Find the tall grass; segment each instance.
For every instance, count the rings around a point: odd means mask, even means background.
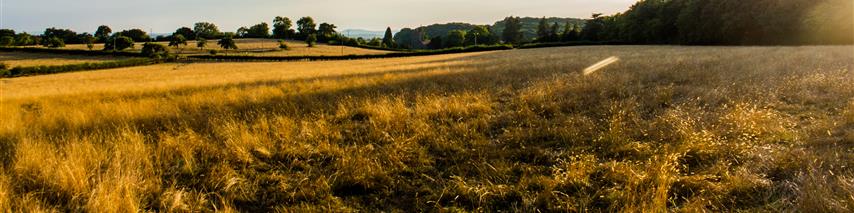
[[[30,89],[4,88],[0,121],[0,161],[0,208],[18,210],[97,211],[444,211],[625,211],[629,212],[666,211],[852,211],[852,202],[854,101],[854,58],[849,47],[680,47],[625,46],[552,48],[364,61],[218,64],[160,65],[111,71],[9,79],[4,85],[28,85]],[[614,55],[621,61],[587,77],[579,73],[586,67]],[[89,89],[70,93],[55,88],[75,88],[84,81]],[[126,82],[135,88],[127,88],[114,82]],[[75,79],[64,83],[50,83],[63,79]]]

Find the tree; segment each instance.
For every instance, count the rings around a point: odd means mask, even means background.
[[[304,39],[308,38],[309,35],[317,33],[316,32],[316,25],[312,17],[303,17],[297,21],[297,25],[298,35],[300,39]]]
[[[94,47],[94,43],[95,43],[97,39],[92,35],[88,33],[84,33],[80,35],[80,36],[86,45],[88,49],[88,50],[92,51]]]
[[[592,15],[592,19],[588,20],[585,25],[582,31],[581,36],[582,39],[588,41],[600,41],[605,28],[605,20],[602,14],[597,13]]]
[[[391,48],[395,48],[396,46],[396,42],[395,44],[391,28],[389,27],[388,27],[385,32],[384,38],[382,40],[382,44],[384,47]]]
[[[316,34],[310,34],[305,40],[308,45],[308,47],[314,47],[317,41],[317,37]]]
[[[105,44],[105,50],[111,50],[120,51],[125,50],[125,49],[134,47],[134,40],[131,38],[126,36],[118,35],[118,34],[110,37]]]
[[[167,48],[161,44],[146,42],[145,44],[144,42],[141,52],[144,55],[153,58],[158,58],[167,57],[169,52]],[[182,35],[177,35],[180,36]]]
[[[238,49],[238,48],[232,36],[227,35],[227,36],[223,38],[218,41],[218,45],[225,50],[227,54],[227,50],[232,49]]]
[[[537,36],[536,41],[539,42],[546,42],[548,41],[551,34],[547,21],[547,20],[544,16],[540,21],[537,28]]]
[[[268,24],[266,23],[261,23],[256,25],[255,25],[248,28],[243,36],[243,37],[256,38],[266,38],[270,37],[270,32],[269,34],[270,29]]]
[[[319,41],[328,43],[329,41],[333,39],[336,33],[336,28],[338,27],[333,24],[323,23],[319,25],[318,31],[319,37],[320,35]]]
[[[221,34],[221,33],[216,25],[212,23],[204,22],[198,22],[200,23],[195,23],[193,30],[195,31],[198,36],[207,39],[213,39],[217,38],[222,35]]]
[[[294,33],[293,29],[291,29],[292,27],[292,22],[289,18],[285,17],[277,16],[279,17],[274,18],[273,25],[273,34],[274,38],[283,39],[287,39],[292,37]]]
[[[550,33],[548,37],[548,42],[555,42],[560,41],[560,35],[559,28],[560,28],[559,24],[555,22],[551,27],[549,33]]]
[[[286,41],[284,40],[278,40],[279,46],[280,49],[283,50],[289,50],[289,46],[288,46]]]
[[[10,36],[4,36],[0,37],[0,46],[12,46],[15,44],[15,40],[14,37]]]
[[[50,40],[50,38],[57,38],[63,40],[63,43],[67,43],[76,44],[82,43],[82,42],[79,38],[77,33],[71,30],[67,29],[47,28],[49,29],[46,29],[42,36],[48,40]],[[45,40],[43,40],[43,42],[48,42]]]
[[[490,30],[488,26],[476,26],[470,30],[466,34],[466,45],[492,45],[498,43],[498,38]]]
[[[518,17],[514,17],[510,16],[512,17],[508,17],[504,20],[505,26],[504,30],[502,34],[502,38],[505,43],[513,44],[517,44],[521,42],[522,38],[521,27],[521,19]]]
[[[197,44],[196,42],[196,47],[203,50],[206,46],[207,44],[207,40],[203,38],[199,38],[196,40]]]
[[[44,41],[43,47],[44,46],[50,48],[58,48],[63,47],[65,46],[65,42],[61,39],[57,37],[51,37]]]
[[[7,37],[5,36],[14,37],[16,35],[15,31],[10,29],[0,29],[0,37]]]
[[[151,37],[144,31],[140,29],[131,29],[129,30],[125,30],[118,33],[122,36],[125,36],[130,38],[134,41],[138,41],[142,42],[151,40]]]
[[[181,45],[185,46],[187,45],[187,41],[185,37],[183,35],[179,34],[174,34],[168,45],[171,47],[180,48]],[[181,53],[183,49],[181,47]]]
[[[194,30],[189,28],[190,27],[182,27],[178,29],[172,34],[174,35],[181,35],[187,40],[193,40],[197,39],[196,36],[196,34]]]
[[[579,37],[578,33],[577,26],[568,22],[567,22],[564,28],[563,35],[562,33],[561,41],[566,42],[578,41]]]
[[[21,33],[16,36],[16,45],[21,46],[25,46],[32,45],[36,44],[35,39],[30,34],[26,33]]]
[[[112,33],[112,31],[110,27],[105,25],[102,25],[98,27],[94,35],[97,39],[98,42],[105,42]]]
[[[428,45],[428,48],[433,49],[443,49],[444,47],[443,40],[441,36],[437,36],[432,38],[431,38]]]
[[[461,30],[455,30],[448,33],[446,40],[445,38],[445,43],[443,46],[450,48],[453,47],[460,47],[465,45],[466,32]]]

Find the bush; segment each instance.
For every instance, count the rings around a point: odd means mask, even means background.
[[[4,37],[0,37],[0,46],[10,46],[14,45],[15,41],[15,39],[13,37],[9,36],[2,36]]]
[[[6,70],[8,69],[8,65],[4,63],[0,63],[0,70]]]
[[[164,45],[155,43],[146,42],[143,46],[142,50],[142,54],[149,57],[154,58],[161,58],[168,57],[169,53],[167,48]]]
[[[158,61],[142,58],[134,58],[136,59],[131,59],[115,61],[111,61],[96,63],[87,63],[66,65],[52,66],[19,67],[12,68],[5,72],[0,72],[0,76],[5,77],[14,77],[35,75],[46,74],[50,74],[68,72],[89,70],[106,69],[126,67],[146,65],[157,63]]]
[[[314,47],[317,41],[317,38],[315,34],[311,34],[306,38],[306,42],[308,45],[308,47]]]
[[[210,55],[217,55],[218,53],[218,51],[216,50],[211,50],[209,51]]]
[[[118,36],[116,37],[114,36],[105,43],[105,50],[115,50],[120,51],[124,50],[128,48],[133,48],[134,46],[134,40],[129,37],[123,36]]]
[[[65,46],[65,42],[61,39],[56,37],[52,37],[46,40],[45,39],[43,46],[50,48],[58,48],[63,47]]]

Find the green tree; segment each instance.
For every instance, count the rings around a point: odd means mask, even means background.
[[[466,32],[461,30],[455,30],[450,32],[449,33],[444,42],[445,42],[444,47],[460,47],[465,45]]]
[[[568,22],[565,24],[564,29],[562,36],[561,37],[561,41],[566,42],[577,41],[579,36],[578,33],[578,27],[575,25]]]
[[[598,13],[592,15],[592,19],[588,20],[585,25],[582,31],[581,36],[582,39],[588,41],[598,41],[602,40],[605,27],[605,17],[601,16],[603,15]]]
[[[218,27],[215,24],[206,22],[198,22],[200,23],[195,23],[193,30],[198,36],[207,39],[213,39],[217,38],[221,36],[221,32],[220,32]]]
[[[553,23],[553,24],[550,29],[548,39],[547,41],[550,42],[555,42],[560,41],[560,37],[561,35],[559,31],[560,26],[559,25],[558,23]]]
[[[4,36],[0,37],[0,46],[12,46],[15,44],[15,40],[14,37],[10,36]]]
[[[96,37],[98,42],[106,42],[112,32],[111,28],[110,27],[105,25],[102,25],[98,27],[94,35]]]
[[[158,58],[167,57],[169,52],[167,48],[161,44],[146,42],[145,44],[144,42],[141,52],[144,55],[153,58]],[[183,36],[181,35],[175,35],[178,36]]]
[[[279,46],[280,49],[283,50],[289,50],[289,46],[288,46],[286,41],[284,40],[278,40]]]
[[[205,48],[207,44],[207,40],[203,38],[198,38],[196,41],[196,47],[202,50]]]
[[[120,32],[119,34],[130,38],[134,41],[144,42],[145,41],[150,41],[151,37],[144,31],[140,29],[132,29],[128,30],[125,30]]]
[[[173,37],[175,35],[182,35],[185,39],[189,40],[193,40],[197,39],[196,36],[196,34],[194,30],[188,27],[182,27],[178,29],[173,33]]]
[[[488,26],[476,26],[470,30],[466,34],[466,45],[493,45],[498,43],[498,39],[496,35],[491,32]]]
[[[46,47],[53,48],[58,48],[63,47],[65,46],[65,42],[61,39],[57,37],[51,37],[47,39],[46,39],[44,44],[42,44]]]
[[[183,35],[179,34],[174,34],[170,40],[169,44],[168,45],[172,47],[179,48],[180,48],[180,50],[179,54],[183,51],[183,47],[182,49],[180,45],[187,46],[187,40]]]
[[[336,34],[336,30],[334,30],[338,27],[333,24],[325,23],[323,23],[319,25],[318,32],[319,38],[318,38],[320,42],[325,42],[327,43],[334,38]]]
[[[294,32],[292,28],[292,22],[289,18],[285,17],[277,16],[279,17],[274,18],[273,25],[273,34],[274,38],[283,39],[287,39],[292,38]]]
[[[392,31],[390,27],[388,27],[385,32],[384,36],[382,40],[382,44],[384,47],[391,48],[396,48],[396,46],[394,40]]]
[[[14,30],[8,29],[0,29],[0,37],[6,37],[4,36],[14,37],[16,34]]]
[[[521,24],[521,19],[518,17],[514,17],[510,16],[512,17],[508,17],[504,20],[505,24],[504,32],[503,30],[502,34],[502,38],[505,43],[513,44],[517,44],[522,41]]]
[[[120,51],[125,50],[125,49],[134,47],[134,41],[132,38],[118,34],[111,36],[105,44],[105,50],[113,50]]]
[[[443,36],[437,36],[432,38],[431,38],[428,45],[428,48],[436,50],[437,49],[443,49],[444,47],[444,43],[442,37]]]
[[[316,23],[315,23],[313,18],[309,17],[303,17],[297,21],[297,25],[298,35],[300,39],[307,39],[309,35],[317,33],[316,32]]]
[[[305,40],[308,45],[308,47],[314,47],[317,41],[317,37],[316,34],[310,34]]]
[[[545,17],[543,17],[540,21],[537,28],[537,36],[536,41],[539,42],[546,42],[548,41],[551,34],[549,26]]]
[[[218,45],[225,50],[226,54],[229,49],[238,49],[238,48],[232,36],[228,35],[226,35],[226,36],[218,41]]]
[[[36,44],[35,39],[30,34],[26,33],[21,33],[16,36],[16,45],[23,46],[33,45]]]
[[[95,41],[96,43],[97,37],[96,39],[93,35],[86,33],[82,33],[84,34],[81,34],[82,39],[86,45],[88,50],[93,50],[94,46]]]

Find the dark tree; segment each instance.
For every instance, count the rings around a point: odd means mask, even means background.
[[[450,32],[449,33],[444,41],[445,43],[443,46],[450,48],[453,47],[460,47],[465,45],[466,32],[461,30],[455,30]]]
[[[95,43],[97,39],[91,34],[87,33],[83,33],[77,36],[83,41],[83,43],[87,45],[87,49],[92,50],[93,50],[94,46],[94,42]]]
[[[560,27],[558,23],[553,23],[553,24],[550,29],[549,33],[548,42],[556,42],[560,41],[561,34],[559,33]]]
[[[602,40],[603,35],[605,28],[605,20],[602,14],[593,14],[591,19],[587,21],[582,31],[581,36],[581,40],[592,41],[598,41]]]
[[[392,31],[390,27],[388,27],[385,32],[385,34],[382,40],[382,43],[383,47],[391,48],[395,48],[396,47],[396,43],[394,41],[393,35]]]
[[[195,40],[196,38],[196,34],[194,30],[188,27],[182,27],[178,29],[177,29],[175,33],[173,33],[173,37],[175,35],[182,35],[185,39],[190,40]]]
[[[145,44],[144,42],[141,52],[144,55],[153,58],[158,58],[167,57],[169,53],[167,48],[161,44],[146,42]],[[176,36],[180,36],[182,35],[178,35]]]
[[[318,29],[319,41],[322,42],[328,43],[329,41],[333,40],[336,34],[336,30],[334,30],[338,27],[333,24],[323,23],[321,24],[320,24]]]
[[[433,49],[442,49],[444,48],[444,44],[443,40],[441,36],[438,36],[431,38],[428,45],[428,48]]]
[[[144,31],[140,29],[132,29],[128,30],[125,30],[118,33],[122,36],[128,37],[136,41],[142,42],[146,42],[151,40],[151,37]]]
[[[301,39],[306,39],[309,35],[317,33],[316,32],[316,23],[315,23],[313,18],[309,17],[304,17],[300,19],[297,22],[298,37]]]
[[[543,17],[540,21],[537,28],[537,36],[536,41],[539,42],[546,42],[548,41],[551,34],[549,26],[545,17]]]
[[[187,44],[187,40],[183,35],[179,34],[174,34],[168,45],[172,47],[179,48],[182,46],[180,45],[186,46]]]
[[[207,39],[213,39],[217,38],[221,36],[221,32],[220,32],[218,27],[215,24],[206,22],[199,22],[194,25],[194,32],[200,37]]]
[[[98,42],[105,42],[112,33],[111,27],[104,25],[98,27],[94,35],[97,39]]]
[[[238,49],[238,48],[232,36],[228,35],[226,35],[226,36],[218,41],[218,45],[226,51],[230,49]]]
[[[196,41],[196,47],[200,49],[204,49],[205,48],[207,44],[207,40],[203,38],[198,38]]]
[[[564,29],[562,36],[561,37],[561,41],[566,42],[577,41],[579,38],[577,26],[568,22],[565,24]]]
[[[71,30],[67,29],[47,28],[42,36],[45,38],[57,38],[63,40],[64,43],[75,44],[79,44],[83,42],[79,39],[79,38],[77,33]],[[45,42],[47,41],[42,41]]]
[[[504,20],[505,24],[505,28],[502,34],[502,38],[505,43],[514,44],[519,44],[522,40],[521,23],[521,19],[518,17],[514,17],[510,16],[512,17],[508,17]]]
[[[65,46],[65,42],[61,39],[57,37],[51,37],[45,40],[43,46],[51,48],[58,48],[63,47]]]
[[[292,22],[289,18],[285,17],[275,17],[273,23],[273,37],[275,38],[284,39],[288,39],[293,37],[294,35],[294,30],[290,28],[292,28]]]
[[[105,44],[105,50],[115,50],[120,51],[125,50],[125,49],[134,47],[134,40],[131,38],[126,36],[118,35],[114,35],[109,38]]]
[[[305,40],[309,48],[310,47],[314,47],[317,41],[317,37],[316,34],[309,34]]]
[[[10,36],[4,36],[0,37],[0,46],[12,46],[15,44],[15,40],[14,37]]]
[[[16,41],[16,45],[21,46],[35,45],[36,43],[34,37],[27,33],[21,33],[17,35],[15,39]]]
[[[0,29],[0,37],[7,37],[5,36],[14,37],[16,35],[15,31],[10,29]]]

